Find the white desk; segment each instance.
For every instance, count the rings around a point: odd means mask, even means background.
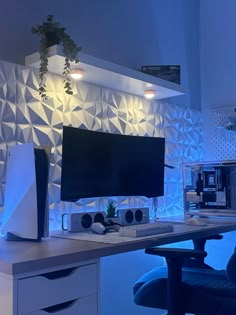
[[[236,230],[236,222],[229,223],[210,223],[206,226],[189,226],[182,224],[176,224],[174,232],[140,240],[138,238],[126,243],[112,245],[108,244],[74,240],[54,238],[48,238],[39,243],[23,242],[8,242],[2,239],[0,241],[0,305],[1,313],[5,315],[44,315],[50,313],[61,315],[74,315],[81,314],[99,315],[99,258],[110,255],[176,242],[205,237]]]

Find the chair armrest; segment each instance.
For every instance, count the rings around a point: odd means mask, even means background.
[[[145,249],[145,253],[153,255],[156,255],[164,257],[168,259],[172,259],[177,258],[181,260],[183,260],[186,258],[194,258],[198,259],[203,258],[207,256],[207,254],[205,251],[199,250],[190,249],[170,248],[161,248],[153,247],[155,248],[151,248]]]
[[[181,284],[182,278],[182,270],[183,264],[185,259],[193,258],[198,259],[203,259],[208,254],[204,251],[200,250],[189,249],[171,248],[164,248],[155,247],[151,248],[147,248],[144,253],[161,256],[165,257],[167,264],[168,273],[167,284],[167,302],[168,314],[176,314],[176,311],[182,298]]]
[[[201,238],[194,239],[192,240],[194,245],[194,249],[199,250],[203,250],[205,249],[205,245],[208,240],[219,240],[223,239],[223,235],[217,234],[219,235],[215,235]]]
[[[208,240],[219,240],[223,239],[223,235],[219,234],[211,236],[209,236],[204,239]]]

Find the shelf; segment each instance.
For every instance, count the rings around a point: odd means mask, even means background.
[[[155,90],[156,94],[155,99],[167,98],[184,94],[183,88],[179,85],[169,81],[157,78],[153,76],[109,62],[97,58],[83,53],[79,53],[78,57],[80,61],[76,66],[84,70],[83,81],[89,82],[101,86],[137,95],[143,97],[144,91],[150,89]],[[63,70],[64,62],[63,50],[61,46],[56,45],[49,48],[49,57],[48,70],[52,73],[61,75]],[[25,57],[25,62],[26,66],[31,66],[39,69],[40,62],[38,52]]]

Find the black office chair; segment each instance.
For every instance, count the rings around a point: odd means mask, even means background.
[[[134,295],[134,300],[137,305],[168,310],[167,315],[182,315],[189,313],[199,315],[236,315],[236,250],[232,255],[228,263],[225,271],[214,270],[204,262],[204,258],[207,254],[205,251],[196,249],[191,250],[185,249],[163,248],[149,248],[144,251],[148,254],[157,255],[165,257],[167,262],[167,267],[160,267],[152,270],[141,277],[135,284],[133,289]],[[200,241],[200,244],[206,243]]]

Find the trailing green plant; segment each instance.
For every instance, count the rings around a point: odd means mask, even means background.
[[[117,213],[116,212],[116,206],[114,205],[114,201],[108,201],[107,207],[106,210],[107,218],[113,218],[115,217]]]
[[[71,62],[79,63],[77,56],[78,53],[81,49],[81,47],[77,46],[75,42],[71,38],[66,31],[64,27],[61,27],[59,23],[54,21],[53,15],[48,15],[47,20],[40,25],[32,27],[32,33],[38,35],[40,39],[39,46],[40,61],[39,74],[39,93],[42,98],[47,98],[47,90],[45,82],[45,76],[48,71],[48,48],[53,45],[62,44],[63,48],[63,52],[65,57],[64,67],[62,73],[64,77],[64,88],[66,93],[70,95],[73,94],[71,80],[70,76],[71,68]]]

